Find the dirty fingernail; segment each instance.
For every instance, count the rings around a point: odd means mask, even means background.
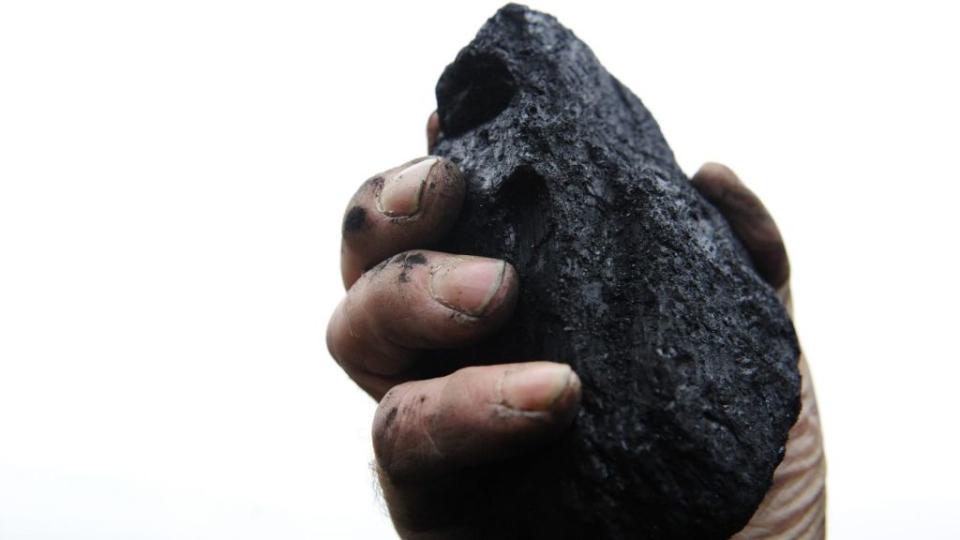
[[[529,366],[506,372],[501,384],[501,396],[507,406],[517,410],[528,411],[548,411],[570,388],[580,384],[579,379],[569,366],[565,364],[545,363],[539,363]]]
[[[450,308],[471,316],[482,316],[502,285],[506,266],[505,261],[476,257],[455,257],[435,269],[432,273],[430,284],[431,293],[436,300]]]
[[[394,217],[411,216],[419,211],[424,186],[432,168],[438,162],[439,158],[431,157],[413,164],[401,170],[393,176],[386,179],[378,197],[377,204],[379,211],[388,216]]]

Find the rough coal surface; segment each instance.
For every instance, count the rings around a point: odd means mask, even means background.
[[[503,258],[515,265],[523,283],[516,314],[501,333],[470,349],[442,354],[445,367],[455,358],[467,364],[549,359],[571,363],[583,381],[582,409],[573,426],[557,443],[524,457],[474,470],[484,486],[459,512],[486,538],[724,538],[743,528],[765,495],[799,408],[798,346],[790,320],[772,290],[759,277],[719,212],[697,194],[676,162],[653,117],[635,96],[602,67],[588,47],[550,16],[510,4],[497,13],[444,72],[436,88],[443,134],[433,152],[457,162],[469,180],[465,208],[444,250]]]

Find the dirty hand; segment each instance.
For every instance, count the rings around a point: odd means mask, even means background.
[[[395,526],[402,538],[462,538],[471,536],[468,523],[457,523],[454,508],[478,487],[463,481],[459,471],[534,451],[554,439],[572,423],[579,406],[581,387],[576,374],[565,364],[538,362],[462,368],[438,379],[418,380],[412,375],[428,350],[459,348],[488,336],[511,316],[520,283],[513,267],[504,261],[424,250],[439,241],[456,221],[464,195],[464,180],[454,164],[441,158],[427,157],[404,164],[366,180],[349,203],[343,223],[341,270],[347,294],[330,319],[326,339],[332,356],[359,386],[380,402],[373,424],[373,439],[381,488]],[[818,416],[806,364],[801,357],[803,406],[800,419],[791,431],[784,460],[775,473],[774,485],[749,524],[736,538],[823,537],[824,476]],[[779,232],[761,203],[727,168],[709,163],[693,177],[694,186],[720,209],[753,257],[760,274],[773,285],[789,307],[789,267]],[[428,144],[431,148],[440,128],[435,113],[428,123]]]

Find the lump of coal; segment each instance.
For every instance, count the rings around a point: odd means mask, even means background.
[[[759,278],[719,212],[698,195],[678,166],[653,117],[634,95],[600,65],[591,50],[553,17],[510,4],[493,16],[444,72],[436,88],[443,134],[433,152],[458,162],[469,182],[463,214],[444,250],[502,258],[515,265],[522,279],[517,314],[502,332],[474,348],[443,356],[462,356],[465,363],[497,363],[545,358],[571,363],[583,381],[582,409],[572,429],[554,445],[535,454],[477,472],[495,487],[481,493],[465,509],[486,538],[723,538],[744,527],[767,491],[799,408],[798,347],[792,325],[773,291]]]

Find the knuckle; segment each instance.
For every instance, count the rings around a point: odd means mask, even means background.
[[[364,181],[355,193],[347,205],[342,224],[342,235],[348,242],[371,229],[371,218],[369,201],[382,187],[384,180],[383,174],[377,174]]]
[[[416,356],[416,350],[405,345],[410,340],[409,319],[414,316],[410,305],[415,303],[411,298],[399,296],[392,280],[388,280],[386,276],[374,276],[366,275],[355,283],[335,313],[333,327],[328,333],[329,337],[328,343],[331,353],[342,365],[345,361],[352,366],[367,372],[388,376],[398,375]]]
[[[433,432],[431,428],[432,414],[422,414],[427,395],[412,391],[408,382],[393,388],[383,397],[375,415],[373,433],[374,452],[380,469],[394,482],[402,482],[415,477],[430,461],[437,459],[432,450],[433,440]]]
[[[344,216],[342,224],[342,236],[348,241],[357,234],[364,232],[369,228],[369,221],[367,211],[362,204],[351,202]]]
[[[458,392],[485,373],[488,367],[480,366],[467,366],[458,370],[451,375],[449,384],[448,385],[453,390]]]
[[[372,436],[373,448],[378,463],[383,470],[389,474],[393,467],[396,441],[397,437],[397,419],[400,409],[397,386],[385,393],[381,400],[374,417]]]
[[[344,305],[347,300],[342,300],[335,310],[328,323],[326,333],[326,343],[328,351],[332,358],[339,363],[343,360],[342,345],[345,339],[344,332],[347,331],[344,327],[346,323],[344,313]]]

